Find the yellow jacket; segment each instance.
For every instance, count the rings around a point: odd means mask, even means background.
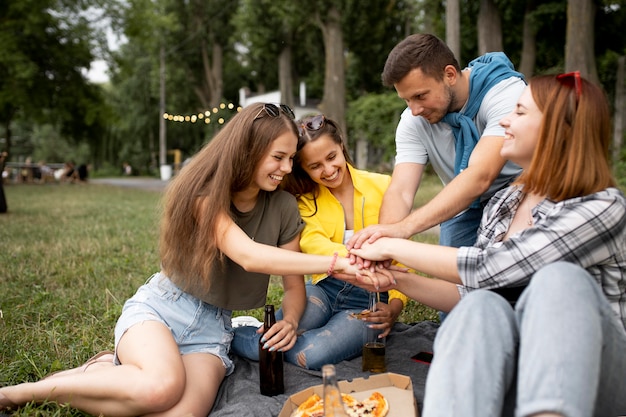
[[[344,210],[339,201],[335,198],[327,187],[318,184],[319,192],[315,200],[312,192],[299,197],[298,202],[300,213],[305,223],[301,236],[300,242],[301,250],[305,253],[325,255],[332,255],[335,251],[341,256],[347,256],[348,252],[344,244],[345,222]],[[390,183],[391,179],[389,175],[375,173],[357,169],[347,164],[352,180],[354,188],[354,232],[358,231],[370,225],[378,224],[379,211],[382,204],[383,196]],[[389,294],[389,299],[399,298],[405,306],[408,298],[399,291],[391,290]],[[314,274],[311,281],[315,284],[326,278],[326,274]]]

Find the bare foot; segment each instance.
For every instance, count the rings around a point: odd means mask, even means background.
[[[14,409],[17,408],[17,404],[16,404],[3,394],[0,391],[0,410]]]

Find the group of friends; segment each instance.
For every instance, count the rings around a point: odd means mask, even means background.
[[[286,361],[311,370],[360,355],[363,322],[352,315],[367,308],[369,291],[381,292],[376,311],[363,320],[388,334],[409,298],[441,311],[443,320],[434,342],[434,359],[428,373],[422,416],[616,416],[626,414],[626,201],[609,165],[610,111],[603,90],[576,73],[522,77],[503,53],[486,53],[462,69],[446,44],[432,34],[414,34],[401,41],[389,54],[381,79],[407,103],[396,130],[396,160],[392,176],[357,169],[350,158],[345,137],[334,120],[319,114],[296,121],[288,106],[259,102],[243,109],[171,180],[165,192],[159,244],[161,267],[125,304],[115,329],[115,352],[102,352],[81,366],[51,375],[41,380],[0,388],[0,409],[14,409],[30,401],[65,403],[94,415],[206,416],[211,410],[221,382],[234,368],[230,352],[257,360],[260,337],[266,349],[284,351]],[[284,293],[276,324],[263,336],[255,327],[231,327],[231,311],[257,308],[265,304],[270,275],[282,276]],[[424,206],[413,209],[415,195],[429,162],[445,187]],[[440,224],[440,245],[415,242],[409,237]]]

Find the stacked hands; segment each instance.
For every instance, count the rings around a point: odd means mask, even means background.
[[[348,257],[337,259],[331,267],[333,277],[373,292],[384,292],[395,288],[396,284],[395,274],[406,273],[408,269],[392,265],[392,261],[385,255],[385,244],[388,240],[379,233],[372,233],[380,226],[371,226],[373,230],[362,229],[360,234],[353,236],[355,243],[351,245],[352,239],[347,245],[349,252]],[[295,345],[297,338],[297,324],[283,319],[277,321],[262,337],[265,347],[272,350],[287,351]],[[382,337],[387,336],[397,318],[392,314],[387,303],[378,303],[375,313],[365,309],[362,313],[353,316],[358,319],[369,322],[373,328],[383,329]],[[258,330],[259,334],[263,333],[263,325]]]
[[[334,276],[352,284],[371,291],[387,291],[395,288],[396,284],[395,273],[406,273],[409,269],[393,265],[390,258],[385,249],[387,240],[384,236],[389,236],[405,238],[395,225],[377,225],[368,227],[356,233],[347,243],[348,257],[351,265],[357,266],[353,276],[346,273],[333,274]]]

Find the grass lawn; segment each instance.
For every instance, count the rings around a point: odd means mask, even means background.
[[[0,216],[0,386],[39,379],[50,372],[80,365],[97,351],[113,348],[113,330],[125,300],[160,267],[157,250],[160,193],[101,185],[9,185],[4,187],[10,212]],[[15,416],[81,416],[85,415],[70,408],[49,404],[22,408]],[[411,301],[400,318],[403,322],[437,319],[436,311]],[[282,290],[279,278],[273,277],[268,301],[280,305]],[[439,187],[437,181],[428,180],[423,193],[436,193]],[[252,315],[262,319],[262,309],[238,312],[234,315]],[[419,238],[437,242],[436,235],[425,235]]]

